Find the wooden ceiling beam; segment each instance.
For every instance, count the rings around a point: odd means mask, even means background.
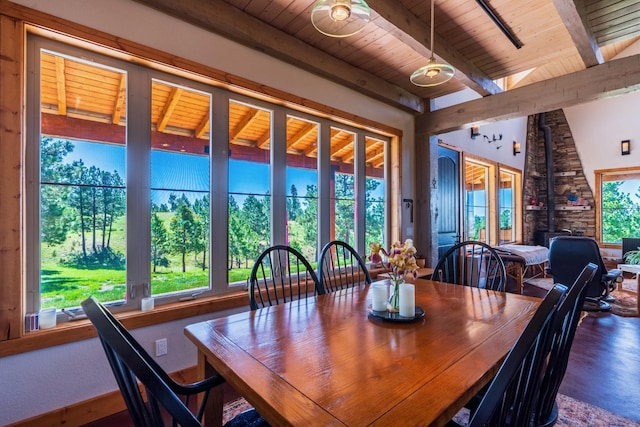
[[[416,135],[434,135],[471,127],[478,124],[501,121],[507,119],[526,116],[559,109],[640,90],[640,54],[614,60],[581,71],[539,82],[480,99],[470,101],[424,114],[416,118]]]
[[[317,151],[317,144],[313,145],[312,145],[303,152],[304,155],[307,156],[308,156]]]
[[[331,147],[331,155],[333,159],[334,155],[337,158],[336,154],[350,145],[353,145],[353,139],[349,140],[347,140],[340,143],[333,144],[332,142]]]
[[[58,113],[63,116],[67,114],[66,91],[65,65],[64,58],[57,55],[55,59],[55,63],[56,83],[57,91]]]
[[[264,134],[260,136],[256,142],[255,146],[262,149],[266,147],[266,146],[270,141],[271,134],[270,129],[267,129],[264,133]]]
[[[116,102],[113,110],[112,119],[112,124],[119,124],[122,116],[123,111],[125,107],[126,95],[126,74],[120,74],[120,79],[118,91],[116,98]]]
[[[174,86],[171,90],[170,94],[156,125],[156,130],[161,132],[165,129],[168,122],[183,92],[183,89]]]
[[[298,143],[306,138],[306,137],[317,129],[317,124],[308,123],[302,128],[293,136],[287,142],[287,149],[294,147]]]
[[[367,156],[366,162],[376,163],[377,160],[384,157],[384,149],[380,150],[378,152],[371,156]]]
[[[255,109],[251,109],[240,121],[230,133],[229,138],[231,143],[235,143],[240,136],[251,124],[257,117],[261,110]]]
[[[208,128],[209,130],[210,122],[210,115],[211,111],[210,112],[210,106],[207,112],[207,113],[203,118],[194,131],[194,136],[197,138],[202,138],[205,133]]]
[[[366,71],[350,65],[332,56],[245,13],[223,0],[211,0],[204,2],[200,0],[182,0],[178,3],[174,0],[134,0],[140,3],[199,27],[212,32],[279,59],[292,65],[303,69],[376,99],[404,110],[421,113],[425,111],[425,101],[398,86],[393,85]]]
[[[587,21],[585,6],[583,0],[553,0],[554,4],[578,51],[583,62],[587,68],[604,63],[604,59],[594,35],[591,30]]]
[[[408,45],[414,50],[425,57],[425,62],[431,56],[430,48],[431,42],[430,27],[398,2],[391,2],[387,0],[369,0],[367,4],[381,16],[382,20],[373,20],[372,22]],[[480,94],[485,96],[503,92],[497,84],[443,38],[434,33],[434,50],[438,54],[434,56],[439,60],[446,62],[453,66],[456,70],[454,78]]]

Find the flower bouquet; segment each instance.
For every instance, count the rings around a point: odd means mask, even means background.
[[[417,272],[418,268],[415,256],[416,250],[411,239],[407,239],[403,244],[398,241],[394,242],[390,249],[386,252],[377,241],[369,244],[371,252],[369,259],[374,265],[381,265],[389,274],[393,283],[393,289],[389,301],[389,311],[395,312],[399,311],[399,287],[404,281],[407,274],[412,274],[413,278],[417,278]],[[386,262],[381,254],[386,258]]]

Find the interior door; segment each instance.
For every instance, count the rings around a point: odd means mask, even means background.
[[[460,240],[460,195],[459,172],[460,164],[458,152],[441,146],[438,146],[438,215],[437,219],[438,233],[438,257],[442,257],[443,253]]]

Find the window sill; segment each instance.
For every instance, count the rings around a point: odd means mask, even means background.
[[[246,306],[248,310],[248,299],[246,291],[240,291],[207,298],[196,299],[191,301],[168,304],[156,307],[153,311],[143,312],[138,310],[120,313],[115,316],[129,329],[134,329],[214,312]],[[0,342],[0,358],[13,355],[92,338],[97,336],[94,328],[88,319],[61,323],[50,329],[26,333],[20,338]]]

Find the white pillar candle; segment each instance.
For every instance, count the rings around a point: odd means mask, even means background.
[[[399,290],[399,312],[400,316],[405,317],[415,317],[415,285],[405,283],[400,285]]]
[[[142,299],[141,304],[141,311],[150,311],[154,309],[154,301],[152,297],[147,297]]]
[[[372,303],[372,309],[375,311],[387,311],[387,287],[381,284],[371,285]]]

